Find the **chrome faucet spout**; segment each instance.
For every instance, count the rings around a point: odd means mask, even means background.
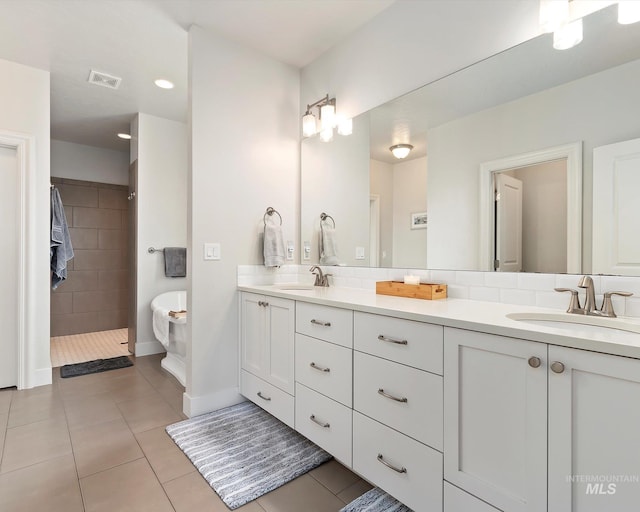
[[[584,306],[583,310],[584,314],[591,315],[598,311],[597,310],[595,298],[595,293],[593,279],[589,276],[582,276],[578,284],[578,288],[584,288],[586,293]]]
[[[308,270],[315,275],[315,279],[314,286],[325,287],[329,287],[329,283],[328,278],[331,274],[323,274],[322,270],[319,266],[315,265]]]

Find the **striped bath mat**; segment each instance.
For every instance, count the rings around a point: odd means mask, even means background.
[[[413,512],[409,508],[392,497],[379,488],[373,488],[341,509],[340,512]]]
[[[318,466],[331,458],[329,454],[251,402],[246,402],[167,426],[166,431],[178,446],[187,456],[228,507],[234,509],[275,489]]]

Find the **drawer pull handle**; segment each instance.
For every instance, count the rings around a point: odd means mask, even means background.
[[[266,401],[271,401],[271,399],[272,398],[264,396],[260,391],[258,393],[257,391],[257,396]]]
[[[312,320],[310,322],[313,324],[322,326],[326,327],[330,327],[331,325],[331,323],[329,322],[325,322],[314,319],[310,319]]]
[[[258,301],[258,305],[264,307],[270,306],[269,305],[269,303],[264,301]]]
[[[321,367],[317,365],[313,362],[311,362],[310,365],[310,367],[314,369],[323,372],[328,373],[330,372],[330,368],[326,367]]]
[[[396,344],[403,345],[408,345],[408,341],[406,340],[395,339],[381,334],[378,336],[378,340]]]
[[[330,424],[328,423],[323,422],[319,421],[313,414],[310,416],[310,420],[322,427],[325,428],[330,428]]]
[[[401,403],[407,403],[408,399],[405,397],[399,398],[389,394],[384,391],[384,389],[380,388],[377,393],[385,397]]]
[[[407,473],[407,469],[404,467],[398,468],[395,466],[384,460],[384,458],[382,454],[378,454],[377,459],[382,464],[396,472],[401,473]]]

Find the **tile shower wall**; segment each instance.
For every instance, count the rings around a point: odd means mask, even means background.
[[[75,256],[69,263],[67,278],[55,291],[51,291],[51,336],[58,336],[123,328],[127,326],[128,296],[128,240],[127,236],[128,218],[127,187],[68,179],[52,178],[51,182],[58,188],[64,207]]]
[[[566,310],[569,302],[568,294],[555,292],[554,287],[576,288],[580,276],[562,274],[514,273],[376,268],[366,267],[323,267],[323,270],[330,272],[333,276],[330,281],[332,286],[363,289],[375,291],[375,281],[394,280],[401,281],[406,274],[419,275],[422,282],[442,283],[448,286],[448,297],[454,298],[553,308],[562,311]],[[612,297],[616,313],[621,316],[640,317],[640,277],[593,275],[597,304],[601,304],[603,295],[607,291],[628,291],[634,294],[631,298]],[[285,265],[277,269],[254,265],[240,265],[238,269],[238,285],[265,285],[289,282],[300,282],[313,283],[313,277],[309,271],[310,265]]]

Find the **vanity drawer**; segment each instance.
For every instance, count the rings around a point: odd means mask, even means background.
[[[443,380],[440,376],[359,352],[354,352],[354,408],[368,416],[438,450],[443,451]]]
[[[248,372],[241,370],[240,389],[241,394],[292,428],[294,428],[294,397]]]
[[[354,349],[414,367],[442,375],[443,371],[443,327],[436,325],[386,316],[355,312],[354,317]]]
[[[442,454],[381,424],[354,411],[353,416],[353,469],[362,476],[387,492],[412,509],[417,512],[442,510],[442,491],[443,465]],[[386,466],[384,462],[390,464],[393,468]]]
[[[338,345],[323,341],[300,334],[296,334],[295,343],[295,371],[296,381],[349,407],[352,407],[352,350]]]
[[[296,311],[296,332],[344,346],[348,348],[352,348],[353,326],[353,312],[350,310],[302,302],[297,302]]]
[[[330,453],[348,467],[352,466],[352,413],[351,409],[312,390],[301,384],[297,383],[296,388],[295,426],[296,430],[316,444]]]
[[[472,495],[445,481],[444,484],[444,512],[500,512],[499,510]]]

